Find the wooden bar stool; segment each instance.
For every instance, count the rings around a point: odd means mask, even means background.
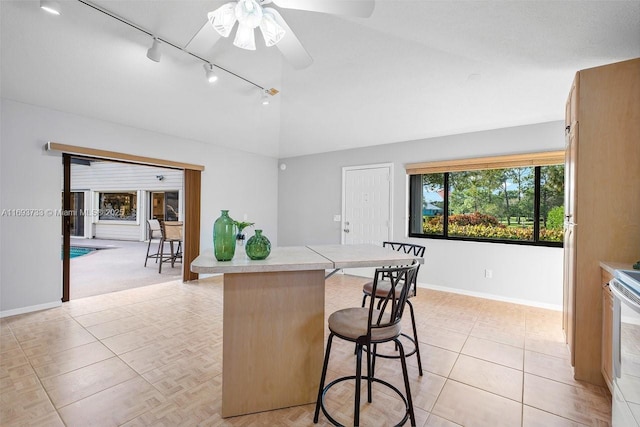
[[[182,262],[182,246],[181,246],[183,238],[183,223],[180,221],[165,221],[162,223],[163,231],[163,237],[160,246],[160,260],[159,273],[161,273],[163,262],[170,262],[173,269],[175,263],[179,258]],[[164,253],[164,244],[169,242],[170,248],[170,254],[166,255]]]
[[[162,244],[163,236],[163,232],[160,223],[157,219],[147,219],[147,222],[149,230],[149,240],[148,245],[147,252],[144,265],[146,267],[148,259],[151,258],[155,259],[156,264],[160,256],[161,249],[160,246]],[[150,248],[152,241],[158,241],[158,246],[155,253],[150,253]]]

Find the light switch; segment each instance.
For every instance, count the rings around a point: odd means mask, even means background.
[[[341,222],[341,215],[334,215],[333,220],[335,222]]]

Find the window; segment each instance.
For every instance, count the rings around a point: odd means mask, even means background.
[[[441,238],[555,246],[561,246],[563,241],[564,197],[564,164],[550,164],[539,166],[492,168],[469,167],[469,170],[459,170],[466,166],[462,164],[452,170],[418,174],[410,173],[410,220],[409,229],[411,237]],[[421,164],[419,170],[430,172],[428,164]]]
[[[119,192],[117,193],[99,193],[99,200],[100,209],[99,214],[99,220],[133,221],[136,221],[137,213],[137,192]]]

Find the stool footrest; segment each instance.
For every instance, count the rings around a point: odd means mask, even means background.
[[[384,385],[396,393],[403,401],[406,409],[405,414],[401,421],[395,425],[396,427],[404,425],[408,419],[410,414],[410,410],[408,400],[400,390],[388,382],[375,377],[370,378],[367,376],[361,376],[361,381],[372,381]],[[320,407],[327,420],[336,426],[344,426],[334,419],[328,412],[325,407],[325,396],[330,388],[339,383],[346,381],[355,380],[357,376],[354,375],[337,378],[325,386],[322,391],[322,396],[320,402]]]

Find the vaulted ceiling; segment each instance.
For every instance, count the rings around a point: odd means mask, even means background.
[[[297,70],[284,60],[277,47],[266,48],[257,34],[257,51],[240,50],[232,45],[233,38],[223,39],[198,55],[262,87],[279,89],[268,107],[261,105],[258,87],[221,70],[216,85],[207,83],[201,61],[165,44],[159,64],[145,57],[151,37],[78,1],[61,1],[62,15],[53,17],[40,9],[36,0],[1,0],[0,5],[1,97],[67,112],[279,158],[563,119],[565,98],[577,70],[640,56],[640,1],[476,1],[378,0],[371,18],[348,18],[320,13],[280,9],[281,14],[315,61],[308,68]],[[217,0],[97,0],[93,3],[183,48],[206,22],[206,14],[226,2]]]

